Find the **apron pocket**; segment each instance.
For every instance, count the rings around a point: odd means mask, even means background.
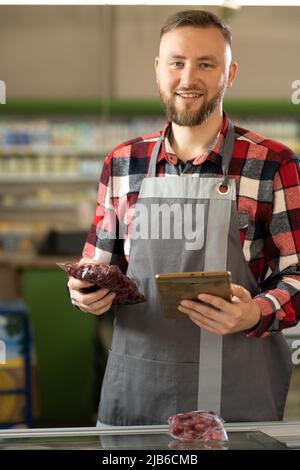
[[[117,354],[111,351],[110,353],[101,394],[100,411],[99,419],[103,422],[118,425],[145,425],[168,424],[168,417],[175,414],[196,409],[197,399],[198,371],[198,364],[190,363],[176,363],[164,361],[156,361],[127,355]]]

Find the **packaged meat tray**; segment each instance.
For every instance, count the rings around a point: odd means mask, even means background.
[[[86,288],[85,292],[91,292],[100,288],[106,288],[115,293],[117,293],[113,303],[120,304],[135,304],[145,302],[146,300],[145,296],[140,292],[132,279],[122,274],[122,273],[118,266],[114,265],[109,265],[104,263],[90,264],[86,263],[82,264],[78,262],[67,262],[65,263],[57,263],[68,275],[80,280],[84,280],[93,284],[92,288]]]
[[[218,415],[211,411],[194,411],[180,414],[169,417],[169,433],[172,437],[181,441],[189,442],[194,441],[201,441],[205,442],[212,441],[227,441],[228,437],[221,419]]]

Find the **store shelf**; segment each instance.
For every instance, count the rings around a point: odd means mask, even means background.
[[[17,220],[19,224],[23,222],[28,225],[32,225],[35,223],[46,223],[51,227],[53,223],[55,226],[60,225],[67,227],[74,227],[74,221],[77,216],[77,211],[75,206],[71,207],[58,207],[58,205],[55,209],[54,207],[42,208],[42,207],[34,209],[25,208],[0,208],[1,216],[2,220],[5,220],[6,224],[15,222]],[[11,233],[13,237],[13,229]]]
[[[161,112],[158,101],[115,101],[111,103],[112,116],[106,121],[100,113],[101,104],[97,103],[92,106],[86,102],[50,102],[21,102],[1,107],[1,112],[7,111],[6,119],[0,119],[0,209],[1,213],[0,232],[8,237],[15,232],[26,230],[42,235],[48,230],[69,228],[89,228],[93,217],[101,171],[105,157],[117,144],[161,129],[165,119]],[[297,106],[282,102],[271,102],[227,101],[225,108],[231,115],[231,109],[238,115],[233,120],[240,126],[284,143],[295,151],[300,153],[300,119],[293,112]],[[272,110],[271,114],[257,112],[257,110]],[[75,109],[81,114],[74,112],[71,117],[67,112]]]
[[[31,214],[38,213],[43,213],[46,211],[64,212],[76,209],[76,205],[72,203],[68,204],[49,204],[21,205],[9,207],[1,207],[1,213],[5,216],[12,213],[18,213],[18,215],[22,212],[26,213],[27,212]]]
[[[68,184],[78,183],[85,184],[93,182],[98,182],[99,178],[95,176],[87,177],[63,175],[53,175],[51,174],[43,176],[38,175],[34,176],[20,175],[18,178],[17,176],[5,175],[2,174],[0,178],[0,184],[12,184],[16,183],[33,184],[55,184],[63,182]]]
[[[37,177],[20,175],[20,177],[12,176],[9,175],[5,176],[2,175],[0,178],[0,194],[2,192],[7,193],[7,187],[9,186],[11,193],[19,192],[21,188],[15,187],[13,185],[38,186],[43,186],[47,185],[56,186],[68,185],[77,186],[80,188],[89,184],[99,184],[99,176],[91,177],[69,176],[63,176],[65,175],[57,176],[50,175],[48,176],[35,176]]]

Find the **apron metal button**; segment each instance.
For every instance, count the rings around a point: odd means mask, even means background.
[[[230,192],[230,186],[228,185],[226,185],[222,183],[221,183],[217,185],[217,190],[219,194],[226,195]]]

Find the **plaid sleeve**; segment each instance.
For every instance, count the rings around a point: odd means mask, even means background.
[[[291,152],[286,150],[282,156],[283,162],[276,173],[273,185],[273,206],[272,215],[266,227],[264,249],[264,254],[268,267],[268,271],[262,285],[262,292],[253,299],[259,305],[262,315],[259,324],[246,336],[267,336],[282,329],[295,326],[300,318],[300,183],[299,160]]]
[[[114,200],[112,188],[113,180],[112,169],[113,151],[105,159],[103,168],[100,179],[96,208],[93,220],[83,251],[82,256],[97,261],[109,264],[117,264],[123,272],[126,272],[127,266],[127,262],[124,253],[123,239],[119,235],[119,221],[116,201]]]

